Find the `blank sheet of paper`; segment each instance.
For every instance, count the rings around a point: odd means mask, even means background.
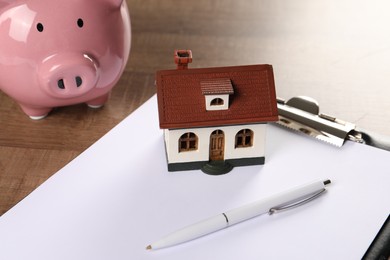
[[[128,117],[78,157],[59,171],[17,205],[0,218],[0,259],[55,259],[60,260],[111,259],[158,260],[210,259],[361,259],[390,212],[390,176],[388,168],[390,153],[367,146],[349,142],[340,149],[272,125],[268,126],[267,135],[266,164],[261,166],[238,167],[228,174],[220,176],[210,176],[199,171],[167,172],[163,135],[158,126],[157,101],[154,97]],[[147,251],[145,247],[168,233],[203,219],[292,187],[317,179],[331,179],[332,183],[321,197],[305,205],[269,216],[264,215],[193,241],[163,250]]]

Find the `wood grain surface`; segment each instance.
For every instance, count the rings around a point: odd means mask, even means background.
[[[127,0],[132,20],[132,47],[129,61],[122,77],[114,89],[108,102],[102,109],[93,110],[83,104],[55,109],[47,118],[37,121],[30,120],[13,100],[0,91],[0,216],[8,210],[96,141],[148,99],[155,93],[155,70],[175,68],[173,57],[173,49],[192,49],[194,58],[190,67],[204,67],[258,64],[272,64],[274,68],[277,96],[285,98],[301,95],[311,96],[319,101],[322,112],[332,115],[384,135],[390,135],[390,17],[388,13],[390,5],[386,0],[370,1],[343,0],[335,1],[234,0],[162,0]]]

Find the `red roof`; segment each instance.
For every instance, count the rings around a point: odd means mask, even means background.
[[[164,129],[186,128],[229,125],[257,123],[262,123],[279,120],[278,119],[274,79],[272,65],[251,65],[245,66],[175,70],[161,70],[156,73],[156,77],[158,104],[160,127]],[[230,95],[229,108],[226,110],[206,111],[205,98],[202,88],[206,82],[226,82],[226,78],[230,80],[234,93]],[[228,86],[223,83],[223,87]]]

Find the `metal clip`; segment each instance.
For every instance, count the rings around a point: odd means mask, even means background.
[[[325,188],[315,193],[311,196],[303,199],[291,204],[278,206],[279,207],[274,207],[269,210],[268,214],[271,215],[278,212],[298,207],[311,201],[317,198],[321,195],[327,190]]]
[[[355,125],[351,123],[345,122],[329,115],[319,113],[319,106],[317,101],[308,97],[301,96],[299,97],[294,97],[286,102],[285,100],[278,98],[277,103],[279,118],[278,124],[316,138],[320,140],[328,142],[339,147],[341,147],[347,139],[351,138],[351,132],[355,129]],[[358,136],[353,136],[357,139],[358,139]]]

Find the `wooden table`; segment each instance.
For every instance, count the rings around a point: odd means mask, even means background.
[[[30,120],[8,96],[0,91],[0,216],[16,204],[53,174],[77,156],[148,99],[155,93],[154,74],[156,70],[174,68],[173,49],[191,49],[195,58],[190,67],[205,67],[268,63],[274,66],[277,95],[284,98],[300,95],[311,96],[319,101],[322,112],[332,115],[385,135],[390,135],[390,27],[389,4],[385,1],[358,1],[352,0],[332,1],[232,0],[193,0],[189,1],[171,0],[158,1],[148,0],[127,0],[132,18],[132,49],[126,69],[117,86],[113,89],[111,98],[103,108],[94,111],[83,104],[58,108],[45,119],[37,121]]]

